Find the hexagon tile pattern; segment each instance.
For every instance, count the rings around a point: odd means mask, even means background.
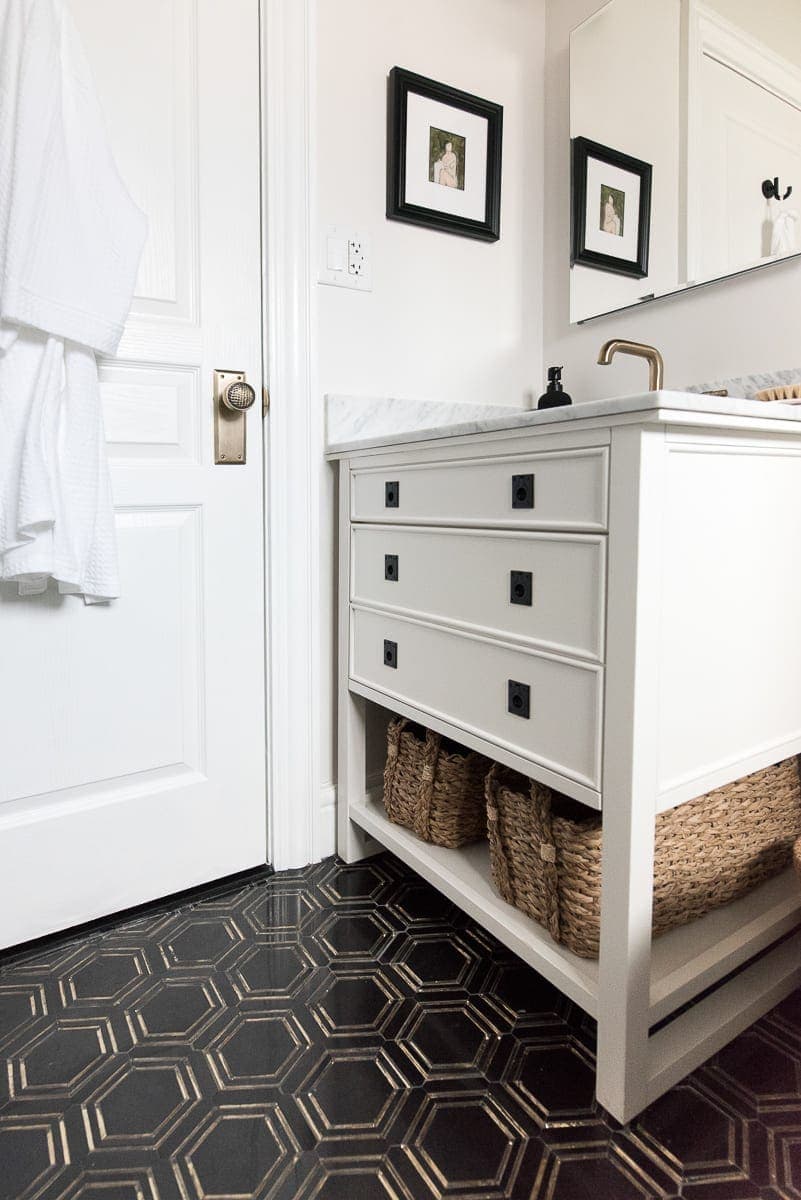
[[[272,874],[267,869],[0,956],[0,1200],[801,1200],[801,989],[623,1129],[594,1100],[594,1025],[585,1015],[397,860],[387,854],[350,867],[333,858],[301,871]]]

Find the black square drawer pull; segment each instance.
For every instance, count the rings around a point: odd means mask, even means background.
[[[512,475],[512,509],[534,509],[534,475],[530,474]]]
[[[397,665],[398,648],[396,642],[389,640],[384,640],[384,665],[396,669]]]
[[[399,508],[399,481],[387,481],[385,484],[385,508]]]
[[[512,570],[510,574],[510,603],[514,605],[527,606],[532,606],[533,600],[533,581],[531,572]]]
[[[398,581],[398,555],[384,555],[385,573],[385,580],[394,582]]]
[[[530,685],[520,682],[508,680],[508,712],[525,719],[530,719]]]

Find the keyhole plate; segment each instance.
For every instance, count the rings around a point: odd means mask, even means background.
[[[529,474],[512,475],[512,509],[534,509],[534,474]]]
[[[387,481],[385,484],[385,508],[399,508],[399,481]]]
[[[509,679],[508,684],[508,713],[526,719],[530,719],[530,685]]]
[[[531,572],[519,571],[510,571],[510,603],[514,605],[527,606],[532,606],[533,598],[533,578]]]
[[[244,371],[222,370],[215,370],[213,389],[214,435],[215,465],[244,465],[246,461],[246,410],[234,411],[226,407],[221,398],[223,391],[233,382],[245,382],[245,375]]]

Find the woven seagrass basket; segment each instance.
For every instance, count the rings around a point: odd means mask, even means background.
[[[686,923],[741,896],[791,864],[795,839],[801,834],[801,778],[798,758],[792,757],[656,816],[653,928],[654,936]],[[487,777],[488,832],[494,883],[503,898],[546,927],[555,940],[583,958],[596,958],[599,950],[601,878],[601,818],[584,807],[496,764]]]
[[[486,805],[484,793],[485,779],[492,763],[481,755],[466,751],[429,730],[412,726],[404,719],[392,719],[387,736],[387,756],[384,774],[384,804],[390,820],[411,830],[428,842],[451,848],[486,838]]]

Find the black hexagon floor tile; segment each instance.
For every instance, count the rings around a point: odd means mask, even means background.
[[[47,1012],[45,993],[41,985],[18,982],[20,983],[0,984],[0,1045],[13,1037],[17,1030],[30,1025],[34,1019]]]
[[[11,1098],[72,1101],[79,1099],[89,1080],[99,1073],[104,1074],[115,1060],[117,1049],[109,1018],[94,1015],[85,1017],[67,1017],[54,1019],[38,1030],[34,1036],[6,1058],[6,1070]]]
[[[191,1067],[182,1060],[129,1058],[111,1078],[98,1088],[83,1106],[83,1112],[86,1137],[91,1149],[129,1148],[133,1145],[150,1146],[157,1149],[190,1109],[198,1107],[200,1092]]]
[[[270,1011],[236,1012],[231,1022],[215,1040],[207,1052],[209,1066],[221,1090],[242,1089],[281,1084],[294,1066],[304,1055],[309,1048],[309,1040],[296,1015],[291,1011]]]
[[[572,1152],[553,1154],[545,1164],[540,1190],[536,1195],[547,1196],[549,1200],[603,1200],[610,1196],[617,1200],[671,1200],[680,1194],[670,1180],[661,1182],[618,1153],[611,1145],[601,1156],[579,1149]]]
[[[279,1105],[271,1104],[216,1107],[199,1123],[175,1154],[173,1164],[182,1195],[193,1200],[207,1200],[212,1197],[262,1197],[274,1192],[298,1159],[300,1148]]]
[[[593,1121],[597,1110],[594,1099],[595,1080],[593,1063],[586,1051],[570,1032],[562,1031],[556,1035],[549,1029],[540,1037],[528,1037],[520,1042],[512,1056],[504,1074],[505,1085],[529,1111],[534,1119],[542,1126],[565,1122],[574,1125],[579,1122]]]
[[[0,1114],[0,1200],[25,1200],[39,1195],[50,1179],[58,1177],[69,1158],[69,1154],[64,1123],[58,1118],[35,1113]]]
[[[742,1115],[766,1120],[781,1113],[799,1118],[799,1097],[801,1093],[801,1048],[794,1045],[766,1021],[760,1021],[724,1048],[699,1071],[707,1089]]]
[[[159,949],[165,964],[169,968],[200,967],[213,968],[230,959],[232,951],[244,939],[234,920],[218,916],[192,914],[164,933],[159,943]]]
[[[622,1130],[594,1102],[594,1026],[563,996],[389,854],[351,867],[333,859],[302,870],[240,878],[0,956],[0,1200],[309,1200],[745,1200],[801,1200],[801,991],[793,995]]]
[[[480,962],[478,953],[465,939],[451,931],[432,932],[410,929],[396,945],[393,958],[398,972],[403,975],[412,989],[421,992],[436,992],[459,988],[466,989]]]
[[[498,1032],[488,1021],[477,1005],[469,999],[457,999],[453,1001],[429,1001],[416,1005],[397,1037],[398,1044],[424,1080],[447,1079],[457,1076],[483,1076],[500,1039]]]
[[[224,1002],[211,977],[200,976],[196,978],[160,978],[135,1004],[127,1008],[126,1017],[132,1041],[136,1043],[153,1044],[192,1042],[217,1016],[224,1009]]]
[[[747,1125],[726,1105],[704,1091],[692,1080],[677,1086],[654,1103],[631,1124],[630,1136],[633,1143],[637,1143],[679,1181],[683,1180],[700,1181],[705,1179],[718,1181],[741,1180],[749,1175],[750,1149],[755,1148]]]
[[[125,995],[140,987],[151,973],[146,957],[140,950],[96,947],[77,963],[73,963],[59,980],[60,1001],[66,1007],[96,1003],[102,1007],[109,1002],[117,1002]]]
[[[356,1138],[378,1138],[383,1136],[411,1091],[410,1081],[401,1072],[383,1048],[368,1047],[357,1050],[325,1050],[318,1053],[318,1059],[299,1091],[296,1100],[317,1141],[351,1141]]]
[[[411,880],[404,880],[387,902],[387,907],[392,911],[406,924],[420,926],[448,926],[456,916],[455,906],[443,895],[432,890],[428,884],[416,877]]]
[[[244,910],[246,920],[254,932],[272,935],[283,933],[299,933],[313,916],[321,910],[322,903],[301,880],[283,881],[281,876],[273,876],[268,885],[257,890]]]
[[[389,1020],[401,1003],[401,994],[389,970],[377,965],[364,965],[360,969],[327,973],[321,986],[310,1000],[309,1009],[324,1036],[335,1039],[379,1038],[385,1031]]]

